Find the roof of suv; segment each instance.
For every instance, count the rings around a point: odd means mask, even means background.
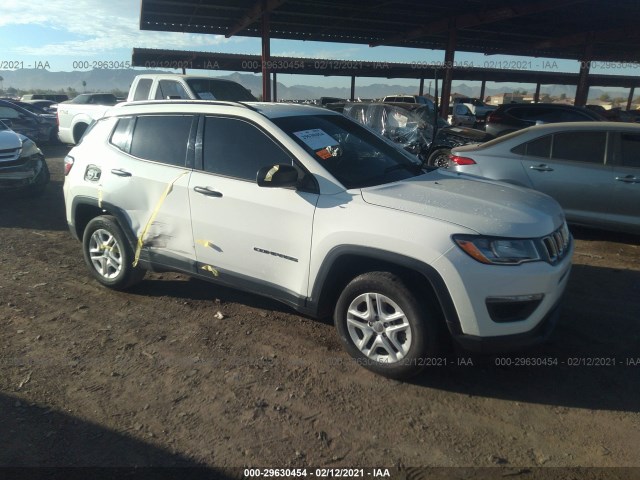
[[[187,112],[200,113],[208,113],[212,107],[226,107],[244,109],[257,112],[268,118],[274,118],[291,116],[324,114],[325,115],[340,115],[324,108],[308,105],[284,103],[215,101],[205,100],[150,100],[145,101],[122,103],[109,110],[104,116],[131,114],[168,113],[183,113]]]

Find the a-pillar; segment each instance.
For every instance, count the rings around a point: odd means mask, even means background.
[[[350,96],[350,100],[353,101],[355,100],[355,82],[356,78],[355,76],[351,76],[351,85]]]

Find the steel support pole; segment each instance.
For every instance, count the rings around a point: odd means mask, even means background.
[[[271,96],[270,73],[268,66],[270,62],[270,29],[269,12],[267,8],[267,1],[263,0],[262,5],[262,82],[262,93],[263,101],[267,102],[271,102]]]
[[[451,21],[449,27],[449,35],[447,47],[445,55],[444,75],[442,85],[442,94],[441,98],[440,115],[442,118],[446,119],[448,115],[453,74],[453,69],[455,52],[457,37],[457,29],[454,21]]]

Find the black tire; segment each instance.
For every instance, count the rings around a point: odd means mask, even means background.
[[[127,239],[122,230],[113,216],[104,215],[92,219],[85,228],[83,236],[83,251],[85,262],[94,278],[104,286],[117,290],[122,290],[142,281],[146,272],[141,266],[133,267],[134,253],[132,245]],[[100,263],[102,271],[97,270]],[[99,251],[108,252],[100,255]]]
[[[50,181],[50,172],[47,165],[46,160],[42,159],[42,169],[35,183],[29,187],[28,195],[35,197],[42,195],[45,191],[47,186]]]
[[[442,148],[436,150],[430,154],[427,163],[430,166],[443,168],[447,168],[449,163],[449,157],[451,150],[446,148]]]
[[[390,378],[401,379],[410,377],[419,373],[429,363],[426,359],[435,357],[441,352],[442,336],[441,323],[432,306],[419,301],[417,296],[398,275],[387,272],[370,272],[358,276],[345,287],[339,298],[334,311],[334,319],[338,334],[348,352],[357,363],[376,373]],[[403,314],[400,319],[389,322],[390,327],[400,328],[398,322],[408,326],[409,332],[404,332],[404,344],[401,337],[402,331],[391,342],[384,317],[380,319],[376,308],[373,325],[360,317],[353,318],[353,314],[349,313],[349,308],[359,310],[362,314],[361,306],[368,306],[366,297],[377,294],[397,305],[401,311],[399,313],[394,307],[385,314]],[[384,345],[374,348],[378,342],[385,342],[389,346],[400,345],[404,351],[395,349],[395,353],[398,359],[394,360],[391,355],[383,355],[389,350]],[[356,345],[354,338],[361,340],[366,337],[365,331],[370,331],[372,335],[362,348],[370,350],[366,353]],[[380,305],[386,305],[382,299]],[[365,330],[360,329],[360,324]]]

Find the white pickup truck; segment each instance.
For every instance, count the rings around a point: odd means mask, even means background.
[[[143,74],[135,77],[128,94],[127,102],[153,100],[212,100],[235,101],[256,101],[255,97],[248,90],[238,83],[232,81],[204,76],[169,74]],[[80,95],[69,101],[58,105],[59,138],[62,143],[73,144],[77,143],[91,123],[102,117],[109,108],[117,103],[116,97],[109,93],[94,93]]]
[[[59,128],[58,135],[60,142],[68,144],[76,144],[80,139],[90,124],[103,116],[106,111],[118,102],[117,98],[111,93],[85,93],[77,96],[71,100],[60,103],[57,111]]]

